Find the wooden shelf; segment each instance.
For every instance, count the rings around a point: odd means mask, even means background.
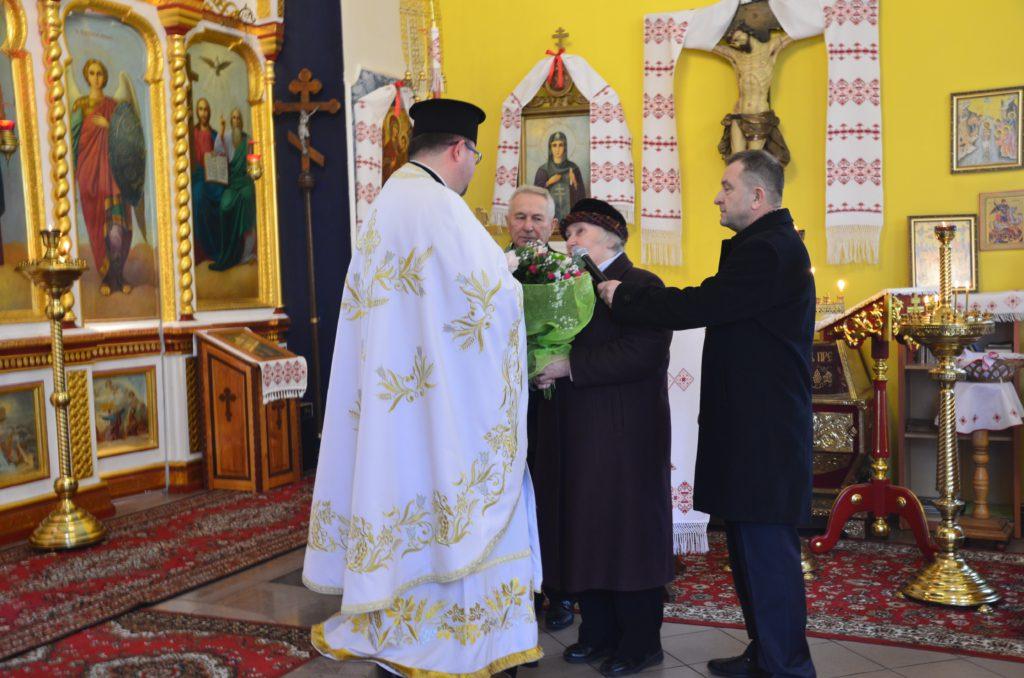
[[[935,368],[935,363],[914,363],[915,355],[901,345],[898,349],[898,397],[896,401],[895,449],[896,483],[905,487],[912,485],[908,476],[910,448],[914,450],[913,458],[920,460],[925,453],[924,446],[930,447],[933,457],[937,452],[935,446],[938,436],[938,428],[932,418],[912,418],[910,412],[920,417],[937,392],[937,385],[926,373]],[[1005,453],[1011,454],[1012,473],[997,475],[990,470],[990,486],[996,493],[999,504],[989,504],[993,519],[979,522],[965,512],[963,524],[967,537],[1004,541],[1011,536],[1021,539],[1021,469],[1024,453],[1024,426],[1006,430],[989,432],[990,458],[1000,457],[1005,460]],[[958,434],[958,439],[967,443],[961,446],[962,480],[962,495],[970,496],[974,465],[971,455],[969,434]],[[1024,351],[1024,322],[998,323],[996,333],[1001,336],[1000,343],[1005,344],[1004,339],[1012,336],[1012,350],[1017,353]],[[938,518],[930,511],[927,519],[933,525]],[[1022,379],[1019,375],[1015,384],[1020,390]],[[926,506],[928,500],[921,497]]]

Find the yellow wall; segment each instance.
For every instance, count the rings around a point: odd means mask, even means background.
[[[1024,24],[1024,3],[1020,0],[882,0],[881,31],[884,153],[885,221],[878,265],[827,265],[824,229],[824,138],[827,67],[822,37],[804,39],[783,51],[771,95],[793,158],[788,170],[785,200],[800,227],[806,229],[806,242],[816,269],[819,293],[835,291],[835,280],[846,278],[848,304],[882,288],[909,285],[907,215],[977,212],[978,192],[1024,189],[1024,170],[954,175],[950,174],[950,92],[1024,84],[1024,54],[1015,35]],[[709,5],[712,0],[441,0],[448,96],[474,101],[488,113],[477,144],[486,154],[466,198],[470,206],[490,209],[500,108],[505,97],[552,44],[550,36],[559,25],[569,30],[568,51],[585,57],[620,95],[633,137],[637,178],[640,170],[643,14]],[[722,131],[719,122],[736,100],[736,85],[731,67],[713,54],[684,50],[676,81],[683,172],[684,266],[654,269],[669,285],[693,284],[716,271],[719,242],[732,234],[718,225],[718,213],[712,202],[723,167],[715,147]],[[1024,287],[1024,250],[982,253],[979,258],[980,286],[987,291]],[[639,231],[634,229],[626,251],[639,262]]]

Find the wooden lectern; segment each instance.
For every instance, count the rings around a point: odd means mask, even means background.
[[[297,397],[305,390],[306,368],[303,359],[245,328],[232,328],[197,332],[205,426],[207,458],[207,484],[209,488],[263,492],[298,480],[301,475],[301,445]]]

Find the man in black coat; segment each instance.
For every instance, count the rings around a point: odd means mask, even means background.
[[[609,308],[598,302],[590,322],[574,339],[569,357],[549,364],[534,380],[541,389],[554,384],[553,398],[539,401],[534,484],[537,500],[538,524],[545,585],[577,595],[581,616],[578,641],[565,649],[562,656],[568,663],[590,663],[603,658],[598,670],[607,677],[637,673],[664,660],[659,634],[663,618],[664,587],[673,577],[670,469],[671,427],[667,388],[670,330],[614,322]],[[663,286],[655,275],[634,266],[622,249],[628,235],[625,218],[607,202],[589,198],[579,201],[559,225],[570,249],[583,246],[606,278],[647,286]]]
[[[806,606],[796,525],[808,519],[811,490],[812,415],[810,365],[816,295],[809,258],[788,211],[782,207],[783,168],[769,153],[743,150],[729,158],[715,203],[721,209],[721,224],[737,232],[723,243],[718,273],[695,287],[677,290],[610,281],[598,287],[615,321],[680,329],[706,327],[703,358],[694,508],[724,518],[734,582],[751,642],[742,656],[709,661],[709,670],[716,675],[814,676],[805,634]]]

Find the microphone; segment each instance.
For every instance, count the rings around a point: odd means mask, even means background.
[[[583,247],[575,247],[572,251],[573,258],[587,270],[595,281],[600,282],[604,282],[609,281],[607,277],[589,255],[589,251]]]

